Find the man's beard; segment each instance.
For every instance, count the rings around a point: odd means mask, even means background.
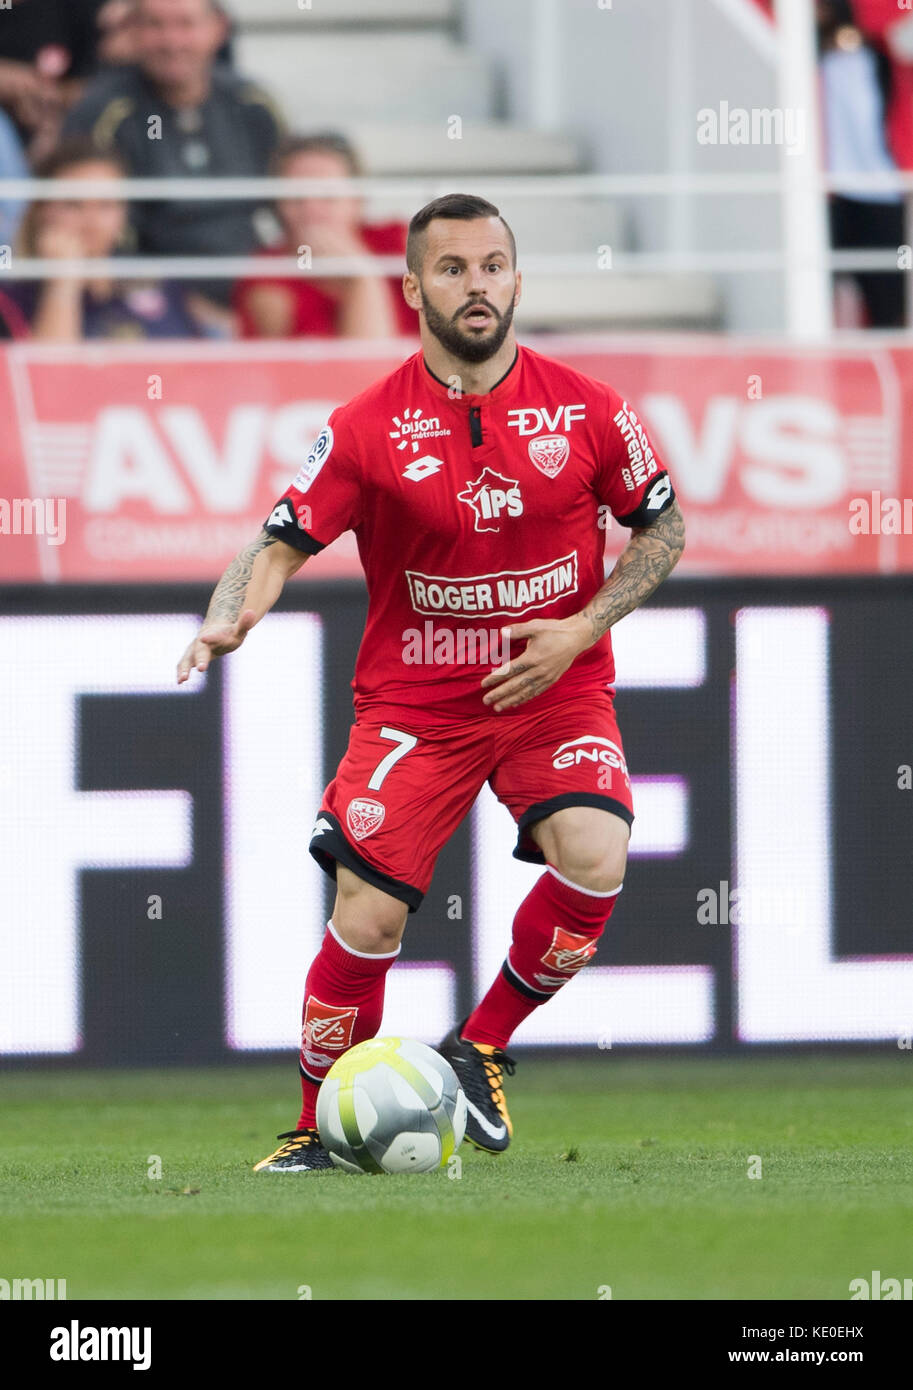
[[[475,364],[485,362],[495,355],[502,345],[511,326],[514,307],[512,301],[502,317],[490,303],[484,301],[485,306],[496,317],[496,327],[492,334],[484,338],[472,337],[459,328],[459,319],[473,305],[466,303],[453,318],[449,318],[436,309],[426,296],[424,288],[420,286],[426,323],[430,331],[447,351],[464,362]]]

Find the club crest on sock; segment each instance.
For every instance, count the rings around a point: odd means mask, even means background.
[[[341,1008],[324,1004],[312,995],[307,998],[302,1029],[301,1048],[303,1062],[313,1067],[331,1066],[340,1054],[352,1045],[353,1032],[358,1013],[358,1007]]]
[[[596,942],[589,936],[571,932],[556,925],[550,947],[541,958],[543,965],[569,976],[574,974],[590,960],[597,950]]]

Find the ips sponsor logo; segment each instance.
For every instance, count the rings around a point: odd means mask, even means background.
[[[476,480],[468,483],[465,489],[457,495],[457,500],[472,508],[474,515],[474,531],[479,532],[496,532],[500,530],[500,522],[502,515],[515,517],[523,514],[523,504],[518,481],[508,479],[486,467]]]

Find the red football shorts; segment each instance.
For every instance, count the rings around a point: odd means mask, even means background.
[[[631,790],[611,694],[605,691],[544,709],[485,714],[466,720],[420,721],[412,709],[395,723],[355,723],[336,776],[325,792],[309,846],[312,856],[335,879],[337,861],[416,910],[429,886],[438,852],[466,815],[486,780],[518,824],[517,858],[538,864],[546,861],[529,832],[530,825],[568,806],[596,806],[621,817],[629,826],[633,820]]]

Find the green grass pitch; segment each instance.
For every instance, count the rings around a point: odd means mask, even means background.
[[[608,1285],[613,1299],[847,1299],[853,1277],[910,1277],[913,1219],[913,1054],[886,1047],[884,1056],[641,1060],[610,1051],[571,1062],[521,1058],[517,1073],[507,1084],[516,1137],[508,1153],[496,1158],[461,1147],[462,1175],[253,1174],[251,1168],[297,1120],[295,1065],[108,1072],[17,1072],[0,1077],[0,1278],[66,1278],[69,1299],[297,1299],[306,1285],[313,1299],[596,1300]],[[146,1176],[157,1154],[163,1176]]]

